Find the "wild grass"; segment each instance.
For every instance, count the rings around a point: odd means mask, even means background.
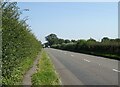
[[[45,52],[44,50],[41,55],[41,58],[37,66],[38,68],[36,73],[34,75],[33,73],[32,80],[32,84],[35,85],[60,85],[60,82],[58,74],[55,72],[55,69],[50,59],[46,53]]]

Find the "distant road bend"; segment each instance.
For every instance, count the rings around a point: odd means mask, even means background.
[[[118,85],[118,74],[120,71],[118,69],[118,62],[117,60],[113,60],[111,59],[105,58],[89,55],[78,53],[71,52],[67,51],[60,50],[49,48],[45,48],[46,51],[49,55],[53,62],[55,67],[61,78],[63,86],[64,85]]]

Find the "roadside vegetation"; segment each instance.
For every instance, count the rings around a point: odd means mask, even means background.
[[[49,46],[56,49],[66,50],[70,51],[83,53],[95,55],[102,56],[115,59],[120,60],[120,40],[119,38],[113,39],[107,38],[109,37],[104,37],[101,41],[101,42],[94,40],[96,39],[91,38],[87,40],[82,39],[78,40],[70,40],[66,39],[66,40],[56,37],[58,36],[54,34],[49,34],[51,35],[46,36],[47,43],[45,43],[45,47],[48,47]]]
[[[20,85],[22,81],[24,75],[28,69],[32,66],[33,62],[37,56],[41,49],[42,48],[41,45],[40,41],[38,41],[34,35],[35,34],[32,34],[28,24],[26,24],[26,20],[28,19],[20,19],[20,16],[22,13],[19,8],[18,6],[17,8],[17,3],[13,2],[3,2],[1,8],[2,6],[2,85]]]
[[[32,80],[33,87],[35,86],[33,85],[60,85],[60,79],[58,75],[55,71],[55,69],[50,59],[49,58],[49,57],[45,52],[44,50],[41,55],[40,61],[38,63],[37,68],[38,68],[36,73],[34,75],[33,73]]]

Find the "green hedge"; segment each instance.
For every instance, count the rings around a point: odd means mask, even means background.
[[[8,84],[6,85],[15,84],[19,84],[21,81],[25,72],[26,71],[27,71],[29,67],[30,67],[36,56],[41,49],[41,44],[36,38],[30,31],[29,27],[28,26],[24,20],[20,20],[20,12],[18,10],[20,9],[17,7],[17,3],[10,3],[6,2],[8,3],[2,3],[2,7],[3,11],[2,16],[2,84]]]
[[[118,42],[114,41],[104,42],[89,42],[84,40],[80,40],[74,43],[69,43],[65,44],[65,43],[53,45],[51,47],[53,48],[65,50],[77,52],[79,52],[91,54],[96,54],[97,55],[98,54],[104,56],[108,55],[108,57],[115,57],[120,58],[120,41]]]

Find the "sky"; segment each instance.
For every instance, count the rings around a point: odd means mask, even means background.
[[[37,38],[38,39],[44,43],[45,41],[45,36],[46,36],[52,33],[56,34],[58,37],[59,38],[68,39],[72,40],[71,39],[79,40],[77,39],[86,39],[93,38],[99,41],[104,37],[114,38],[118,38],[118,3],[116,2],[18,2],[18,6],[19,6],[21,10],[24,9],[29,9],[29,11],[24,11],[22,15],[21,14],[21,18],[28,16],[29,21],[28,19],[27,23],[31,26],[32,33],[33,32]]]

